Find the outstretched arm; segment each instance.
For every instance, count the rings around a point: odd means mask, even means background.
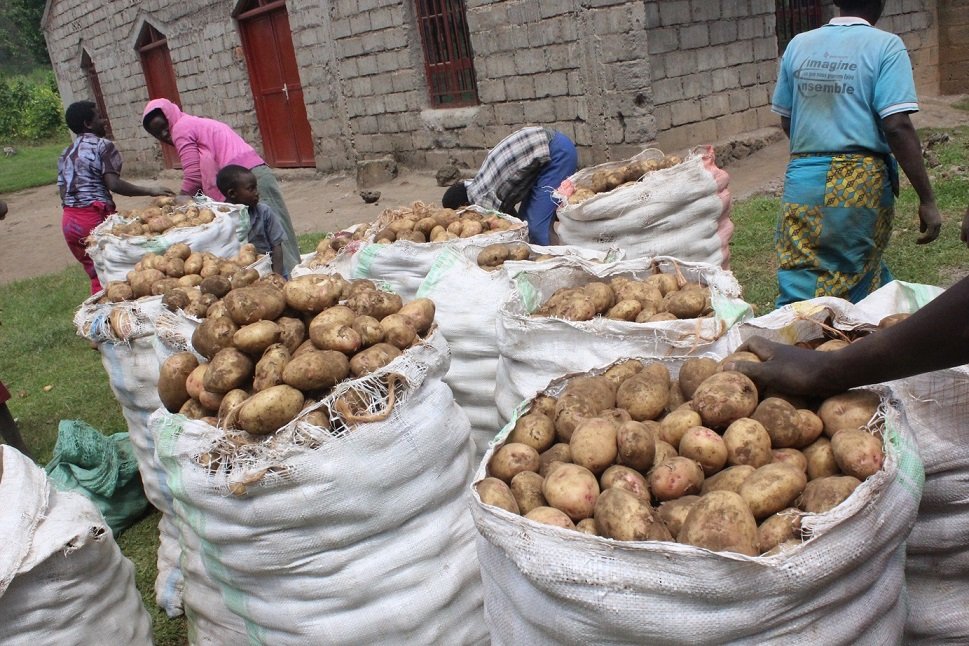
[[[837,351],[822,352],[774,343],[760,337],[753,337],[741,348],[754,352],[763,362],[735,362],[731,368],[746,374],[759,384],[792,394],[833,394],[857,386],[882,382],[969,363],[969,322],[965,315],[969,305],[969,278],[964,278],[910,317],[892,326],[862,338]]]
[[[920,141],[908,113],[896,113],[882,119],[882,128],[892,152],[918,195],[920,201],[919,214],[921,235],[917,240],[918,245],[931,242],[938,237],[941,227],[941,217],[936,204],[933,191],[923,161]]]
[[[106,185],[112,193],[128,196],[151,196],[174,195],[174,191],[166,187],[160,185],[144,186],[133,184],[124,180],[116,173],[105,173],[103,177]]]

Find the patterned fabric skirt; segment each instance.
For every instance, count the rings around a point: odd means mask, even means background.
[[[794,155],[788,163],[780,216],[775,233],[775,246],[778,264],[779,295],[776,306],[823,296],[834,296],[856,302],[893,279],[882,257],[891,235],[894,205],[890,173],[895,170],[894,159],[872,154],[850,153],[846,154]]]

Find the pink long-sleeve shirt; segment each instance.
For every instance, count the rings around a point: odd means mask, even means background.
[[[182,112],[179,107],[167,99],[154,99],[147,104],[142,117],[159,108],[168,121],[171,137],[180,159],[183,173],[182,193],[193,194],[200,189],[212,199],[222,200],[226,199],[216,186],[216,175],[221,168],[234,164],[250,169],[266,163],[258,153],[227,124],[213,119],[199,117]]]

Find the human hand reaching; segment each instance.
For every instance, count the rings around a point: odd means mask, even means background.
[[[161,185],[153,185],[149,188],[151,196],[174,196],[175,192],[171,189],[165,186]]]
[[[919,210],[920,230],[921,234],[915,243],[919,244],[926,244],[935,240],[940,234],[942,222],[938,208],[934,202],[920,204]],[[966,228],[963,228],[964,233]]]

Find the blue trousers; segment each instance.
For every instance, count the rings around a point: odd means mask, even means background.
[[[577,151],[573,142],[564,134],[556,132],[549,144],[550,160],[540,171],[535,182],[522,202],[517,216],[528,223],[529,231],[529,239],[533,244],[549,245],[552,224],[555,219],[557,204],[552,198],[552,191],[560,185],[562,181],[577,171]]]

